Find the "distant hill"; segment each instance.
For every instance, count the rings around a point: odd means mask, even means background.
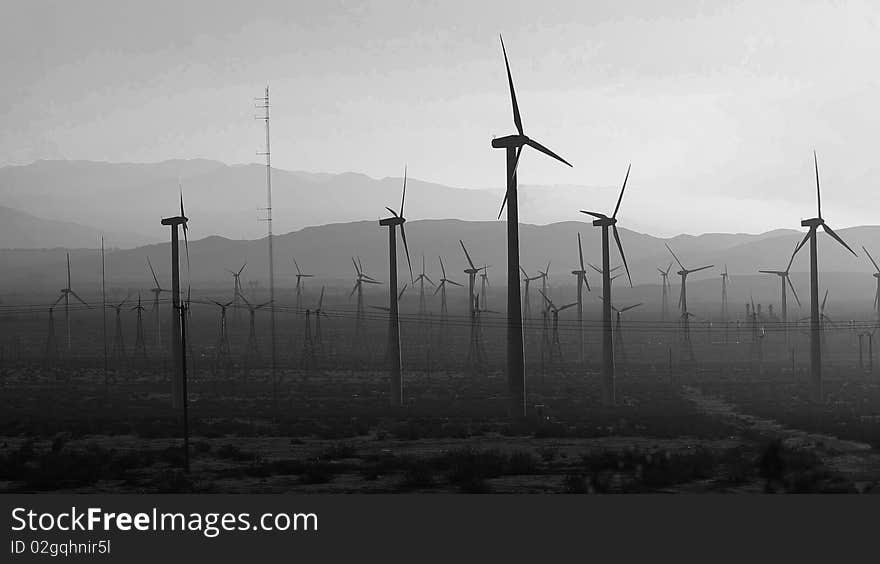
[[[759,235],[711,234],[663,239],[621,228],[621,236],[636,288],[630,289],[624,279],[615,280],[615,300],[658,302],[658,266],[666,267],[672,259],[664,244],[669,243],[688,268],[714,263],[715,267],[689,277],[689,299],[698,313],[701,306],[711,311],[720,296],[720,273],[726,263],[731,275],[730,303],[743,304],[752,297],[767,304],[779,300],[778,278],[757,273],[757,269],[784,269],[792,250],[803,234],[792,230],[778,230]],[[294,256],[306,272],[316,276],[306,282],[313,293],[324,283],[339,295],[351,288],[354,272],[350,257],[359,255],[367,272],[378,280],[388,280],[387,231],[372,220],[311,227],[275,237],[276,273],[280,295],[289,297],[295,281]],[[418,274],[424,253],[427,272],[435,281],[440,275],[438,255],[443,256],[449,278],[464,283],[466,262],[458,241],[462,238],[477,265],[488,264],[490,280],[496,292],[506,286],[506,230],[504,221],[472,222],[453,220],[423,220],[407,222],[406,227],[414,274]],[[574,277],[569,273],[578,265],[576,233],[581,232],[586,262],[600,263],[599,231],[586,222],[565,222],[542,226],[521,224],[521,264],[531,275],[550,261],[550,278],[554,292],[573,294]],[[256,281],[263,289],[267,283],[267,247],[265,239],[235,240],[213,236],[189,241],[193,286],[197,291],[221,297],[231,293],[232,277],[226,270],[248,264],[242,276],[245,284]],[[822,233],[819,240],[822,288],[830,288],[833,303],[859,303],[870,309],[874,294],[873,268],[865,256],[854,257]],[[41,291],[55,292],[64,282],[64,249],[0,251],[0,261],[5,269],[0,284],[0,294]],[[162,284],[169,285],[169,251],[167,242],[128,250],[107,253],[108,280],[111,288],[145,292],[153,284],[145,260],[150,256]],[[100,279],[99,255],[94,251],[77,250],[71,253],[72,278],[83,294],[97,295]],[[861,254],[861,244],[880,249],[880,225],[837,231]],[[793,280],[802,299],[807,298],[809,255],[803,250],[792,266]],[[409,278],[402,246],[398,245],[401,285]],[[600,282],[598,274],[589,268],[588,278],[595,291],[587,297],[595,302]],[[676,265],[671,271],[672,307],[677,303],[678,281]],[[383,286],[369,289],[378,301],[386,290]],[[621,264],[616,250],[612,251],[612,265]]]
[[[102,234],[104,234],[108,244],[118,248],[131,248],[151,242],[149,238],[138,234],[109,232],[105,234],[99,229],[71,222],[43,219],[27,213],[0,205],[0,244],[3,248],[40,249],[59,247],[74,248],[99,248]]]

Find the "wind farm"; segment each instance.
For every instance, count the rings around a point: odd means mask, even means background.
[[[273,168],[269,142],[269,86],[256,101],[265,163],[236,166],[189,162],[143,163],[136,172],[162,188],[143,209],[157,240],[108,249],[63,245],[0,249],[0,443],[0,492],[111,492],[414,493],[659,493],[855,492],[880,491],[880,373],[876,369],[874,339],[880,324],[880,267],[870,252],[880,242],[880,225],[850,224],[836,232],[824,215],[817,153],[790,165],[792,179],[815,185],[816,216],[798,221],[794,212],[778,213],[779,223],[762,232],[691,233],[688,202],[658,195],[661,178],[689,173],[680,162],[662,163],[639,145],[624,159],[589,153],[562,133],[582,126],[548,95],[534,42],[510,41],[520,90],[516,90],[505,40],[493,35],[484,60],[486,121],[461,144],[481,156],[496,188],[456,188],[409,175],[431,159],[431,150],[413,144],[401,176],[373,179],[355,172],[314,173]],[[311,122],[294,131],[302,106],[273,99],[274,155],[301,154],[306,168]],[[119,168],[106,163],[83,174],[78,186],[121,184]],[[33,164],[9,174],[0,166],[0,194],[20,196]],[[843,217],[850,196],[833,181],[825,192],[828,215]],[[243,209],[266,226],[250,236],[231,237],[205,225],[237,230]],[[566,144],[566,159],[526,134],[519,103],[528,99],[529,131]],[[218,188],[226,175],[248,197],[230,213]],[[533,210],[553,208],[561,219],[551,222],[523,221]],[[175,170],[206,169],[187,179],[187,211]],[[302,208],[301,227],[285,232],[285,212]],[[389,144],[384,168],[400,166],[399,147]],[[590,184],[595,190],[543,179],[556,174]],[[513,133],[487,138],[512,117]],[[577,134],[614,136],[611,127]],[[339,214],[326,221],[316,203]],[[51,176],[41,169],[30,191]],[[382,127],[370,131],[383,144]]]

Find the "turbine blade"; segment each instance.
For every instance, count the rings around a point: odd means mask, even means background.
[[[515,125],[519,134],[524,136],[522,123],[517,101],[513,82],[505,47],[504,45],[503,38],[499,35],[501,42],[505,63],[509,85],[513,112],[513,117]]]
[[[295,258],[293,258],[293,261],[298,274],[302,275],[302,272]],[[242,268],[244,268],[243,266]]]
[[[597,218],[600,219],[606,219],[607,217],[606,215],[601,213],[584,210],[580,210],[580,212]]]
[[[475,269],[475,266],[465,246],[464,245],[462,240],[460,240],[460,242],[462,249],[463,249],[471,269]]]
[[[581,236],[579,232],[578,235],[578,245],[579,253],[580,267],[581,271],[585,271],[583,254],[582,247]]]
[[[404,208],[406,191],[407,175],[407,167],[405,164],[405,171],[403,183],[403,187],[401,203],[400,210],[400,217],[404,217],[404,212],[403,214]]]
[[[681,268],[682,270],[686,270],[686,269],[667,243],[665,243],[666,248],[667,248]]]
[[[708,266],[704,266],[694,269],[690,270],[689,273],[693,273],[696,272],[710,268],[714,267],[714,265],[706,265]]]
[[[805,244],[808,240],[811,234],[812,230],[810,230],[796,247],[792,255],[793,258],[797,253]]]
[[[147,260],[149,268],[152,274],[155,284],[156,284],[156,288],[160,288],[160,285],[155,272],[152,266],[149,256],[147,256]],[[69,286],[69,282],[68,280],[68,284]]]
[[[623,249],[619,236],[618,230],[616,224],[612,226],[613,235],[620,253],[629,282],[631,287],[633,287],[632,281]]]
[[[796,302],[800,308],[801,304],[801,303],[798,296],[796,291],[788,275],[785,276],[785,277],[796,301]]]
[[[389,211],[394,217],[399,217],[396,211],[387,206],[385,206],[385,209]]]
[[[825,307],[827,300],[829,292],[826,288],[826,291],[822,302],[820,307],[820,311],[824,312]]]
[[[824,230],[848,250],[855,256],[857,257],[857,255],[849,245],[840,237],[826,224],[822,222],[822,226]]]
[[[874,266],[878,273],[880,273],[880,268],[875,261],[870,253],[865,246],[861,246],[869,258],[871,262]]]
[[[627,182],[631,167],[631,162],[628,166],[625,178],[622,187],[612,218],[616,218],[619,208],[621,204]]]
[[[358,275],[362,274],[359,268],[358,265],[355,261],[354,257],[351,257],[352,262],[355,268]]]
[[[447,280],[447,282],[456,286],[460,287],[464,287],[462,284],[455,282],[451,280]]]
[[[513,180],[516,176],[519,161],[522,150],[522,146],[517,148],[517,152],[515,157],[514,166],[511,172],[511,174],[508,180],[508,187]],[[509,196],[509,189],[506,189],[502,204],[498,214],[497,219],[500,219],[502,215]]]
[[[349,295],[349,299],[350,298],[354,295],[355,292],[361,284],[361,280],[357,280],[354,285],[352,290]]]
[[[442,277],[444,279],[446,278],[445,267],[441,257],[438,254],[438,258],[440,262],[441,267]]]
[[[446,282],[445,280],[441,280],[441,283],[438,285],[433,293],[434,297],[440,291],[442,287],[444,287]]]
[[[87,307],[91,307],[88,303],[83,300],[77,293],[72,290],[70,290],[70,294],[74,296],[77,300]]]
[[[555,153],[549,149],[537,142],[532,139],[528,139],[526,143],[531,147],[573,168],[571,164],[560,156]]]
[[[66,254],[67,270],[67,289],[71,289],[71,279],[70,266],[69,253]]]
[[[413,279],[413,273],[412,268],[405,231],[404,225],[402,222],[400,225],[400,232],[402,240],[404,245],[407,261],[411,279],[411,283]]]

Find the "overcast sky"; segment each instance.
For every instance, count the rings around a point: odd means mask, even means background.
[[[261,123],[254,121],[253,98],[269,83],[273,99],[273,164],[281,168],[321,172],[359,171],[374,177],[399,176],[405,162],[413,176],[454,186],[479,188],[503,185],[504,153],[490,148],[491,137],[514,132],[498,33],[504,34],[526,132],[574,163],[572,170],[533,152],[526,153],[518,170],[522,184],[619,185],[628,162],[634,163],[626,205],[639,206],[668,193],[668,208],[656,207],[658,226],[666,213],[678,223],[692,204],[694,213],[687,225],[665,225],[664,231],[760,230],[798,226],[798,219],[815,215],[812,149],[817,148],[824,192],[823,210],[834,226],[876,224],[880,114],[877,63],[880,59],[880,2],[657,2],[653,1],[353,2],[135,2],[115,0],[106,2],[19,2],[5,5],[1,24],[0,165],[52,158],[142,162],[201,157],[232,163],[255,162],[263,140]],[[610,202],[585,202],[583,207],[614,207]]]

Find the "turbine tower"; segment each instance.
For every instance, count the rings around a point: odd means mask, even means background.
[[[188,248],[187,231],[187,223],[188,219],[185,215],[183,207],[183,199],[181,194],[180,201],[180,215],[161,219],[161,224],[170,227],[171,235],[172,301],[172,364],[174,371],[172,382],[172,404],[174,408],[184,407],[185,398],[183,376],[183,351],[181,337],[181,320],[179,254],[178,226],[183,226],[185,242]],[[156,303],[158,303],[159,287],[157,279]]]
[[[607,405],[613,405],[616,400],[611,309],[611,279],[609,237],[609,227],[612,232],[618,248],[631,288],[632,282],[619,236],[616,216],[620,207],[631,167],[630,163],[614,211],[611,217],[601,213],[583,210],[580,212],[595,217],[593,225],[602,229],[602,253],[603,267],[601,271],[603,282],[603,341],[602,392],[603,402]]]
[[[679,303],[681,315],[681,323],[683,340],[682,344],[685,348],[691,360],[694,360],[694,356],[693,349],[690,337],[690,318],[694,316],[689,312],[687,305],[687,297],[686,284],[688,275],[703,270],[713,267],[715,265],[708,265],[692,269],[687,269],[681,262],[669,246],[665,244],[667,248],[681,268],[677,273],[681,278],[681,286]]]
[[[525,379],[522,316],[519,277],[520,270],[519,253],[519,231],[517,181],[517,166],[523,147],[528,146],[565,164],[571,166],[568,162],[539,143],[525,136],[506,52],[502,38],[501,43],[505,62],[513,112],[513,118],[518,134],[492,139],[492,148],[506,149],[506,191],[499,214],[499,219],[506,203],[507,212],[508,268],[507,285],[508,289],[507,320],[507,363],[510,413],[513,417],[525,415]]]
[[[821,197],[817,156],[814,150],[814,161],[816,181],[817,205],[818,217],[802,220],[801,225],[808,228],[808,232],[795,249],[794,256],[809,240],[810,248],[810,287],[811,295],[810,338],[811,352],[810,363],[811,385],[811,394],[813,402],[821,402],[823,398],[820,333],[820,317],[818,279],[817,233],[819,226],[829,235],[855,256],[856,254],[843,239],[838,236],[825,222],[821,212]]]
[[[302,311],[302,296],[303,288],[304,284],[303,279],[315,276],[311,274],[304,274],[301,270],[295,258],[292,258],[293,262],[295,266],[297,272],[296,277],[296,311],[298,312]]]
[[[583,287],[585,286],[589,293],[591,290],[586,275],[582,247],[581,236],[579,232],[577,236],[578,241],[579,263],[581,269],[571,271],[572,275],[576,276],[577,292],[577,311],[578,333],[578,340],[579,362],[582,365],[584,361],[584,345],[583,322]]]
[[[403,385],[401,368],[400,329],[397,296],[397,262],[396,227],[399,226],[401,238],[404,245],[407,260],[409,267],[411,283],[413,280],[411,264],[404,226],[405,222],[404,211],[407,172],[406,167],[403,183],[403,191],[399,213],[386,206],[386,208],[393,216],[379,221],[379,226],[388,227],[389,235],[389,304],[390,308],[387,355],[391,364],[390,368],[391,376],[390,380],[391,386],[390,398],[392,406],[398,407],[402,405],[403,395]]]

